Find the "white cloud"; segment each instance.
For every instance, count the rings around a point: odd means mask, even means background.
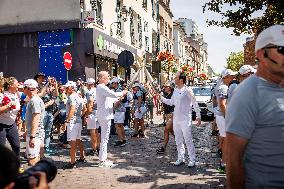
[[[220,73],[226,64],[226,58],[229,56],[230,52],[234,52],[243,51],[243,45],[247,36],[244,35],[239,37],[233,35],[232,29],[223,28],[214,26],[207,27],[206,19],[213,19],[220,18],[220,15],[208,12],[202,13],[202,6],[209,0],[171,0],[171,9],[174,15],[174,19],[183,18],[189,18],[194,20],[197,24],[200,32],[204,34],[204,39],[207,44],[208,42],[208,61],[209,63],[217,73]]]

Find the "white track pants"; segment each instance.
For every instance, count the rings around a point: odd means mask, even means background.
[[[107,158],[107,147],[109,139],[110,129],[111,124],[111,120],[98,120],[98,122],[101,128],[101,139],[99,155],[99,160],[101,161],[105,161]]]
[[[195,148],[193,142],[191,129],[192,127],[191,123],[191,119],[187,119],[189,120],[174,120],[173,123],[173,128],[175,135],[175,139],[177,147],[178,155],[178,159],[181,160],[185,160],[184,154],[185,156],[184,140],[188,151],[189,160],[194,161],[195,161]]]

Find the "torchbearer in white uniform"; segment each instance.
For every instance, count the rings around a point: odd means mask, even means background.
[[[102,71],[98,73],[99,84],[97,87],[96,95],[97,97],[97,119],[99,124],[101,128],[101,142],[100,147],[99,158],[100,162],[99,167],[110,167],[114,164],[112,162],[107,160],[107,146],[109,138],[110,131],[111,121],[114,117],[113,112],[113,104],[114,100],[118,97],[125,96],[127,93],[127,91],[119,92],[115,92],[111,90],[106,86],[109,82],[109,76],[108,72],[104,71]]]
[[[184,72],[178,71],[174,79],[175,81],[176,87],[171,98],[172,99],[167,99],[161,96],[161,101],[166,104],[171,106],[173,105],[175,106],[173,114],[173,128],[175,135],[175,139],[177,147],[178,154],[178,158],[174,165],[179,166],[185,163],[185,159],[184,154],[185,156],[184,140],[188,151],[189,160],[188,167],[194,167],[196,159],[195,158],[195,150],[193,142],[191,129],[192,127],[192,104],[197,116],[197,121],[198,121],[197,125],[198,127],[201,123],[200,109],[192,91],[191,87],[188,87],[185,85],[186,81],[186,76]]]

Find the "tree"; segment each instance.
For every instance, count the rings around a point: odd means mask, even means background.
[[[239,71],[240,67],[244,64],[244,53],[242,52],[232,52],[226,60],[227,60],[227,64],[226,68],[230,69],[234,71]]]
[[[234,35],[239,35],[243,33],[250,34],[257,34],[264,29],[274,24],[279,24],[284,23],[284,0],[211,0],[203,6],[203,13],[207,10],[217,13],[221,15],[221,20],[207,20],[207,25],[215,25],[228,28],[233,28]]]

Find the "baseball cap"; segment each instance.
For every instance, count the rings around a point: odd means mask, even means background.
[[[258,36],[256,40],[255,48],[255,52],[258,50],[263,48],[269,45],[284,46],[284,25],[273,25],[262,31]]]
[[[239,70],[240,75],[243,75],[249,73],[256,73],[256,69],[255,69],[250,65],[243,65]]]
[[[23,82],[19,82],[18,88],[22,89],[23,87],[24,89],[24,83]]]
[[[88,84],[93,84],[97,82],[92,78],[88,78],[86,82]]]
[[[222,71],[221,76],[223,78],[227,76],[232,75],[232,76],[237,74],[237,72],[235,72],[230,69],[226,69]]]
[[[72,81],[68,81],[64,86],[65,88],[70,87],[76,88],[77,87],[76,83]]]
[[[120,79],[116,77],[114,78],[109,82],[112,83],[119,83],[120,81]]]
[[[141,88],[140,84],[139,83],[135,83],[133,86],[133,87],[137,87]]]
[[[32,88],[37,88],[38,86],[37,80],[36,82],[34,79],[28,79],[24,82],[23,86],[25,87]]]

